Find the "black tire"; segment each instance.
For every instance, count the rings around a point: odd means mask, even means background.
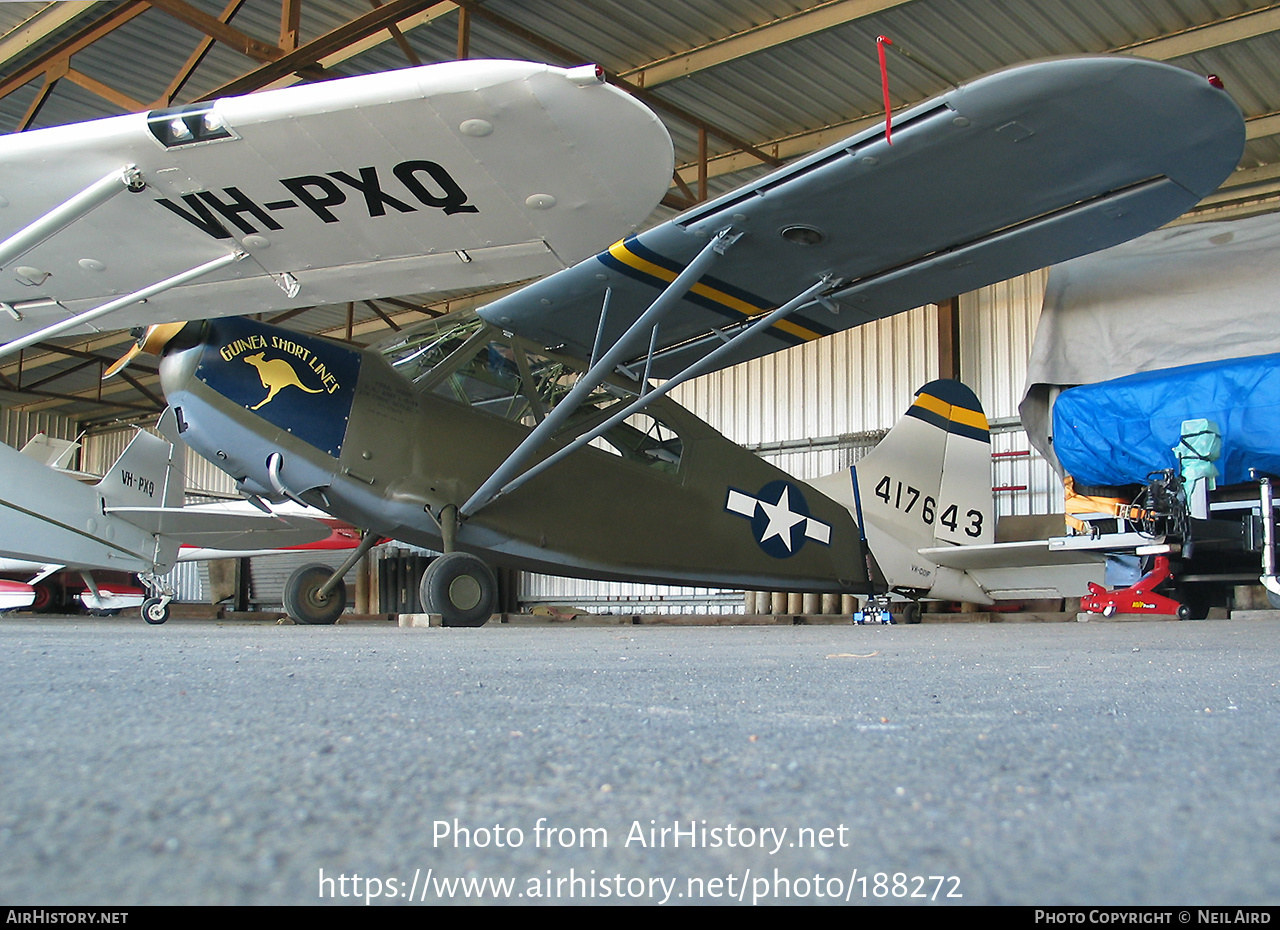
[[[917,602],[909,602],[904,607],[902,612],[903,622],[906,624],[918,624],[922,622],[922,610],[921,605]]]
[[[1184,604],[1178,606],[1177,615],[1179,620],[1187,620],[1191,619],[1192,611],[1190,607]]]
[[[480,559],[467,553],[456,552],[443,555],[432,561],[422,576],[419,592],[424,611],[441,615],[445,627],[478,627],[484,625],[493,613],[497,598],[497,583],[492,570]]]
[[[317,592],[333,573],[333,569],[322,564],[311,564],[296,570],[287,581],[283,593],[284,607],[290,618],[299,625],[333,625],[346,607],[346,585],[340,581],[325,598],[318,597]]]
[[[34,585],[35,599],[28,609],[33,612],[41,613],[52,612],[60,608],[61,604],[60,590],[51,581],[43,580]]]
[[[154,597],[145,599],[141,607],[141,616],[148,624],[157,625],[165,623],[169,617],[170,613],[168,604],[161,598]]]

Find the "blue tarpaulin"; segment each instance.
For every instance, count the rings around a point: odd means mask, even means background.
[[[1222,454],[1216,464],[1221,474],[1219,485],[1250,481],[1250,467],[1280,475],[1280,353],[1145,372],[1117,379],[1070,388],[1059,395],[1053,408],[1053,447],[1066,472],[1084,485],[1120,485],[1146,482],[1151,471],[1179,467],[1173,448],[1178,445],[1183,420],[1202,418],[1216,422],[1222,434]]]

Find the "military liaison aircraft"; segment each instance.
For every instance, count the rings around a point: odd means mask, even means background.
[[[1099,56],[1024,64],[976,80],[901,114],[892,130],[869,129],[464,315],[430,322],[363,350],[236,317],[151,327],[138,349],[161,354],[160,377],[172,411],[171,432],[232,475],[245,495],[303,501],[370,530],[365,545],[382,535],[442,550],[421,579],[422,600],[451,625],[479,625],[492,613],[496,585],[482,555],[516,567],[588,577],[811,592],[899,592],[982,601],[990,596],[967,574],[917,551],[992,542],[989,480],[969,483],[987,470],[985,418],[970,391],[948,383],[926,386],[906,420],[927,430],[890,445],[856,470],[806,486],[737,446],[666,396],[671,387],[700,374],[1126,240],[1167,222],[1216,188],[1237,163],[1245,136],[1239,110],[1220,88],[1183,70],[1151,61]],[[342,569],[300,571],[285,601],[300,622],[332,623],[343,609]],[[448,219],[462,230],[476,215],[460,212]],[[459,138],[468,132],[465,120],[447,129]]]

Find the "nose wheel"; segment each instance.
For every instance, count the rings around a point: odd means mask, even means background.
[[[487,564],[475,556],[461,552],[451,552],[440,556],[430,563],[421,579],[419,593],[424,608],[427,612],[440,614],[446,627],[478,627],[487,622],[494,610],[497,598],[497,584],[494,574]]]

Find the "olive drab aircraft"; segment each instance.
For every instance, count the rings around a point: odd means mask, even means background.
[[[892,134],[874,127],[612,246],[466,315],[431,321],[373,348],[357,348],[235,317],[152,328],[139,347],[159,354],[173,433],[233,476],[246,496],[299,499],[371,531],[443,551],[422,577],[423,602],[452,625],[483,624],[493,609],[495,584],[486,558],[517,567],[588,577],[811,592],[909,591],[982,595],[976,582],[917,551],[991,542],[989,477],[983,502],[969,490],[961,443],[984,447],[985,419],[962,389],[928,387],[908,421],[933,431],[893,443],[878,460],[883,474],[866,486],[847,472],[817,486],[800,482],[726,439],[666,395],[673,386],[697,375],[1124,241],[1173,219],[1218,186],[1239,161],[1244,135],[1242,115],[1225,92],[1204,78],[1156,61],[1092,56],[1018,65],[961,86],[895,117]],[[316,568],[295,577],[289,612],[303,622],[332,623],[344,606],[340,572]],[[475,214],[437,215],[464,224]]]

